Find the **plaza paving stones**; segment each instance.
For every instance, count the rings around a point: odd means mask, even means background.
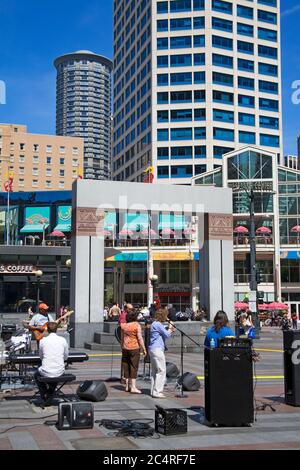
[[[29,449],[70,450],[83,449],[100,450],[131,450],[136,449],[155,450],[218,449],[222,450],[287,449],[300,449],[300,409],[285,405],[283,397],[283,377],[282,333],[275,329],[265,329],[262,334],[262,339],[254,344],[260,350],[261,360],[255,367],[255,374],[259,377],[256,382],[255,397],[257,406],[263,403],[270,404],[276,411],[272,411],[270,407],[257,412],[256,420],[252,427],[236,428],[211,428],[206,426],[204,416],[204,391],[202,378],[200,392],[187,392],[187,398],[177,398],[176,381],[170,381],[165,389],[166,399],[153,400],[150,396],[150,381],[139,378],[138,385],[143,391],[143,395],[133,395],[123,392],[123,386],[118,382],[106,382],[109,394],[106,401],[94,404],[95,420],[110,419],[154,419],[155,405],[170,408],[182,408],[187,410],[188,418],[188,433],[177,436],[156,436],[145,439],[135,439],[131,437],[115,437],[113,432],[96,423],[93,429],[83,430],[58,431],[54,425],[46,425],[45,421],[55,422],[57,418],[57,407],[53,406],[43,409],[29,402],[35,390],[16,390],[3,394],[0,400],[0,450],[25,450]],[[87,379],[104,380],[120,375],[120,356],[118,351],[112,359],[109,353],[105,355],[93,353],[87,363],[73,365],[68,370],[76,375],[78,381],[64,388],[64,392],[71,395],[75,394],[79,383]],[[203,353],[184,354],[184,370],[192,372],[201,378],[204,374]],[[180,366],[180,354],[168,354],[167,360]],[[140,374],[144,369],[141,363]]]

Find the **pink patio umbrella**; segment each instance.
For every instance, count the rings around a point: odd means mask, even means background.
[[[61,238],[65,237],[65,234],[62,232],[58,230],[54,230],[50,235],[52,237],[57,237]]]
[[[244,234],[249,233],[249,229],[248,231],[247,227],[241,226],[239,226],[234,229],[234,233],[240,234]]]
[[[141,231],[141,234],[143,238],[148,238],[149,234],[149,233],[148,229],[145,229]],[[156,231],[152,229],[150,229],[150,236],[153,240],[153,238],[158,238],[158,235]]]
[[[237,301],[236,303],[235,301],[234,307],[235,309],[240,310],[247,310],[249,307],[248,303],[242,302]]]
[[[103,236],[106,238],[110,238],[112,236],[112,232],[108,230],[104,230],[103,232]]]
[[[186,228],[185,230],[184,228],[184,232],[183,230],[184,235],[192,235],[196,233],[196,229],[194,228]]]
[[[134,232],[130,230],[128,230],[124,229],[120,231],[119,234],[122,237],[130,237],[134,235]]]
[[[300,226],[296,226],[292,228],[291,231],[291,232],[296,233],[300,233]]]
[[[288,305],[285,304],[281,302],[274,302],[268,305],[268,310],[287,310],[289,309]]]
[[[168,228],[164,228],[166,229],[163,229],[161,233],[163,237],[164,236],[174,236],[175,234],[175,233],[172,229]]]
[[[270,228],[263,226],[261,227],[259,227],[256,231],[257,234],[271,234],[272,232]]]
[[[258,306],[258,310],[261,311],[267,311],[269,306],[268,304],[259,304]]]

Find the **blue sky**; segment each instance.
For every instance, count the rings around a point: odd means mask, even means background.
[[[56,74],[52,61],[59,55],[81,49],[87,49],[112,58],[112,0],[0,0],[1,47],[0,52],[0,80],[6,81],[7,93],[7,105],[0,105],[0,122],[11,122],[28,125],[30,131],[37,133],[55,133],[55,82]],[[300,46],[299,35],[300,13],[300,0],[281,0],[282,14],[282,48],[284,147],[285,153],[296,153],[296,138],[300,131],[300,104],[296,105],[292,103],[292,83],[296,80],[300,80]]]

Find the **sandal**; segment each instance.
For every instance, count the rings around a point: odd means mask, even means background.
[[[135,394],[141,394],[143,393],[139,390],[135,391],[130,391],[130,393]]]

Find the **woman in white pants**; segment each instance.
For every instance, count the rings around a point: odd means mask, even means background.
[[[152,373],[151,380],[151,396],[154,398],[165,398],[163,392],[166,379],[165,340],[170,337],[175,330],[175,328],[171,323],[168,330],[162,324],[167,321],[168,313],[168,309],[161,309],[156,312],[155,319],[151,326],[149,351],[151,363],[151,369]]]

